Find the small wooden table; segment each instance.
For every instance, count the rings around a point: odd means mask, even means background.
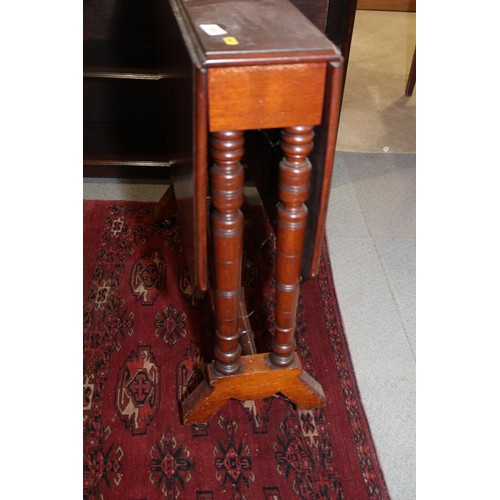
[[[201,291],[208,289],[207,266],[207,207],[205,202],[209,190],[213,206],[210,219],[214,264],[213,289],[216,332],[215,360],[208,366],[207,377],[182,404],[183,421],[188,424],[206,422],[230,399],[255,400],[281,393],[301,408],[322,407],[325,403],[324,393],[319,383],[303,371],[295,350],[294,334],[308,209],[306,205],[311,187],[311,156],[315,127],[320,150],[315,157],[319,165],[312,174],[315,188],[312,268],[317,265],[323,236],[338,122],[342,79],[342,57],[335,46],[287,0],[169,0],[192,64],[193,83],[193,165],[189,216],[181,214],[182,229],[190,250],[190,272],[194,286]],[[244,222],[242,213],[244,172],[240,161],[244,152],[244,130],[281,128],[281,146],[284,156],[279,165],[278,193],[275,331],[270,353],[257,354],[248,333],[249,325],[245,319],[241,280]],[[180,213],[187,198],[178,202]],[[209,154],[215,163],[208,168]]]

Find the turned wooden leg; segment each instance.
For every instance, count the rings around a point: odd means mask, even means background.
[[[237,373],[240,368],[241,347],[239,343],[239,310],[242,264],[244,220],[240,208],[243,202],[244,170],[239,162],[243,154],[243,132],[239,131],[212,132],[210,143],[212,156],[215,162],[211,170],[211,193],[214,210],[211,217],[214,254],[214,298],[216,331],[215,370],[220,373],[226,375]]]
[[[304,204],[308,194],[310,164],[306,157],[312,149],[313,127],[306,126],[286,128],[282,134],[285,157],[280,165],[280,199],[277,238],[278,242],[275,334],[273,340],[271,353],[256,354],[240,284],[241,278],[243,219],[240,207],[242,203],[243,171],[239,161],[243,153],[243,137],[241,132],[223,132],[211,134],[211,146],[215,164],[211,172],[212,198],[215,209],[212,216],[213,241],[215,260],[215,287],[216,340],[215,361],[207,365],[207,378],[182,402],[182,419],[184,424],[205,423],[232,398],[240,400],[258,400],[281,393],[301,409],[319,408],[325,405],[325,395],[320,384],[303,370],[295,350],[294,333],[304,235],[307,209]],[[243,357],[238,338],[246,351]]]
[[[300,275],[306,225],[307,209],[305,205],[309,192],[311,165],[307,157],[312,150],[314,133],[312,126],[297,126],[283,129],[281,145],[284,155],[279,167],[279,179],[278,194],[280,201],[278,206],[277,237],[275,332],[272,341],[270,359],[275,366],[284,367],[293,363],[295,347],[294,334],[296,324],[296,314],[300,283]]]

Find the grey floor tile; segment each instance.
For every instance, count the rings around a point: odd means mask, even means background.
[[[415,412],[415,387],[412,381],[408,381],[407,369],[397,379],[394,375],[390,380],[378,379],[374,382],[371,391],[385,402],[385,406],[390,407],[395,414],[391,415],[386,409],[374,404],[370,401],[363,400],[366,411],[372,414],[379,413],[379,419],[370,419],[370,428],[376,442],[377,449],[391,497],[396,500],[412,500],[416,498],[416,449],[415,445],[416,427],[414,416]],[[387,387],[391,388],[390,397],[387,398]]]
[[[382,266],[403,324],[406,336],[410,344],[414,357],[416,357],[416,254],[415,239],[395,238],[377,238],[374,240],[377,251]]]
[[[329,202],[327,222],[327,229],[332,238],[339,237],[369,237],[369,235],[360,205],[357,198],[355,190],[352,184],[341,154],[337,154],[335,163]]]
[[[328,213],[327,231],[332,268],[350,350],[361,396],[391,495],[398,499],[415,499],[415,243],[415,171],[413,155],[365,154],[342,152],[337,155]]]
[[[394,361],[399,355],[405,364],[408,359],[414,361],[395,300],[379,258],[375,243],[369,238],[329,238],[332,267],[342,313],[344,317],[349,342],[360,362],[371,364],[389,355]]]
[[[329,238],[332,267],[350,351],[362,400],[391,495],[398,499],[415,497],[415,358],[407,338],[401,316],[372,238]]]
[[[416,223],[416,160],[414,154],[370,154],[364,155],[343,153],[344,164],[357,196],[369,233],[373,237],[414,238]]]

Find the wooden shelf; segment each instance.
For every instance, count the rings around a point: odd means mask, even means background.
[[[119,177],[127,176],[142,177],[148,168],[152,174],[164,176],[175,160],[174,155],[183,156],[190,145],[191,106],[188,81],[191,77],[179,70],[188,55],[168,2],[152,0],[85,0],[83,7],[84,176],[109,176],[112,171]],[[342,48],[343,55],[347,58],[356,2],[352,0],[291,0],[321,31],[326,30],[333,42]],[[134,169],[140,173],[132,176]]]
[[[158,71],[149,70],[145,68],[140,68],[128,67],[124,68],[98,67],[85,67],[83,73],[84,78],[95,78],[118,79],[145,80],[162,80],[172,78],[178,78],[186,75],[181,70],[174,69]]]
[[[185,71],[180,68],[162,68],[157,61],[156,50],[150,43],[132,42],[120,42],[104,40],[89,40],[84,42],[84,53],[83,60],[84,64],[83,73],[84,78],[128,79],[137,80],[160,80],[185,76]]]
[[[83,128],[84,150],[84,156],[94,157],[99,156],[103,156],[107,157],[118,156],[122,157],[130,155],[136,157],[147,155],[149,157],[167,157],[167,149],[164,131],[160,124],[156,123],[111,123],[85,122]]]
[[[87,177],[106,177],[167,178],[169,167],[175,163],[168,150],[167,120],[164,104],[170,83],[163,81],[145,81],[134,74],[134,78],[84,78],[83,127],[83,174]],[[100,62],[107,62],[102,53]],[[117,66],[113,66],[112,71],[116,72]]]
[[[114,176],[121,170],[123,175],[116,175],[120,177],[127,176],[133,170],[137,170],[132,177],[144,177],[154,173],[154,177],[167,177],[169,167],[178,161],[169,156],[164,128],[160,122],[138,123],[118,123],[84,122],[83,135],[84,163],[84,176],[97,176],[101,177]]]
[[[89,177],[168,178],[170,166],[176,163],[169,149],[169,138],[172,134],[168,112],[173,87],[183,75],[171,61],[162,55],[162,46],[157,36],[164,30],[158,13],[158,3],[154,0],[142,0],[138,2],[122,0],[86,0],[84,4],[83,29],[83,175]]]
[[[122,158],[116,157],[108,159],[104,157],[99,158],[83,158],[83,176],[94,178],[136,178],[163,179],[167,180],[169,177],[169,167],[176,163],[176,160],[160,159],[134,159],[130,157],[126,157]]]

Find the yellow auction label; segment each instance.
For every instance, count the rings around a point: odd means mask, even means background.
[[[233,37],[224,37],[223,40],[227,45],[238,45],[239,43],[237,39]]]

